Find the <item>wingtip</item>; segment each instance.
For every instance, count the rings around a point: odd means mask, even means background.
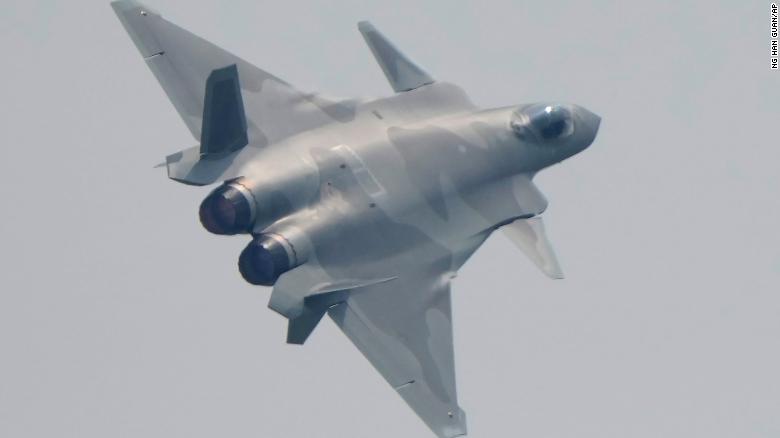
[[[130,9],[140,6],[138,2],[134,0],[114,0],[110,2],[111,7],[116,10],[120,10],[124,11]]]
[[[138,9],[142,10],[141,11],[141,15],[151,14],[158,15],[160,14],[157,11],[144,5],[136,0],[114,0],[110,2],[111,7],[118,13],[121,12],[126,12]]]
[[[434,82],[433,78],[394,46],[394,44],[369,22],[365,20],[358,22],[358,28],[391,86],[395,92],[409,91]]]
[[[565,276],[555,253],[548,241],[545,249],[547,253],[546,257],[539,262],[544,265],[540,267],[547,277],[553,280],[561,280],[565,279]]]
[[[455,424],[446,425],[442,430],[437,431],[437,435],[443,438],[453,438],[465,436],[468,434],[466,414],[463,408],[457,407],[457,412],[451,412],[449,417],[455,419]]]
[[[358,29],[362,32],[370,31],[371,30],[375,30],[375,28],[371,22],[367,20],[362,20],[357,23],[357,25]]]
[[[563,272],[559,271],[552,271],[550,272],[546,272],[547,276],[552,279],[555,280],[561,280],[565,279],[565,276]]]

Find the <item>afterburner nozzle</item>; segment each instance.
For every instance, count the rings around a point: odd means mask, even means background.
[[[294,252],[292,252],[288,242],[283,237],[271,234],[264,234],[256,237],[242,252],[239,258],[239,270],[244,279],[251,284],[256,285],[272,286],[279,277],[297,264]]]
[[[238,183],[232,182],[220,186],[205,198],[200,207],[199,215],[202,225],[211,233],[222,235],[231,235],[249,232],[255,219],[255,202],[251,193]]]

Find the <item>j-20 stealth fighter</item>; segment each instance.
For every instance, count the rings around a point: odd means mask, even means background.
[[[251,240],[238,258],[239,273],[251,284],[273,286],[269,307],[289,319],[287,342],[302,345],[326,313],[437,436],[447,438],[466,434],[466,418],[457,401],[453,351],[450,284],[457,271],[494,230],[501,229],[550,277],[563,277],[539,217],[548,202],[531,180],[537,172],[582,151],[593,142],[601,119],[582,107],[570,104],[540,103],[479,110],[458,86],[436,80],[404,55],[373,26],[365,21],[357,26],[395,93],[387,98],[336,100],[298,90],[288,83],[161,18],[159,14],[131,0],[112,2],[115,12],[199,145],[168,156],[165,163],[170,179],[197,187],[222,182],[200,205],[200,220],[207,230],[218,235],[245,235]]]

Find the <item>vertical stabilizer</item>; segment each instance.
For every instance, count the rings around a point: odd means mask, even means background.
[[[206,82],[203,119],[203,124],[201,132],[201,155],[206,157],[213,156],[221,156],[244,147],[248,143],[246,118],[241,93],[237,66],[234,64],[230,66],[212,71]]]

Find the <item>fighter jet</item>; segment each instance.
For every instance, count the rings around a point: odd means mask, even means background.
[[[454,364],[450,284],[459,269],[493,232],[500,229],[549,277],[562,278],[561,270],[548,240],[540,215],[549,203],[532,181],[537,172],[584,150],[594,141],[601,118],[579,105],[546,102],[487,109],[477,108],[458,85],[438,81],[407,57],[367,21],[357,26],[395,94],[377,99],[334,99],[303,91],[162,18],[157,12],[132,0],[111,3],[120,20],[198,144],[165,158],[169,179],[196,187],[219,183],[200,205],[199,217],[206,230],[217,235],[244,235],[250,242],[237,258],[240,274],[252,285],[272,286],[269,307],[288,319],[287,343],[303,344],[326,313],[436,435],[445,438],[466,435],[466,415],[457,402]]]

